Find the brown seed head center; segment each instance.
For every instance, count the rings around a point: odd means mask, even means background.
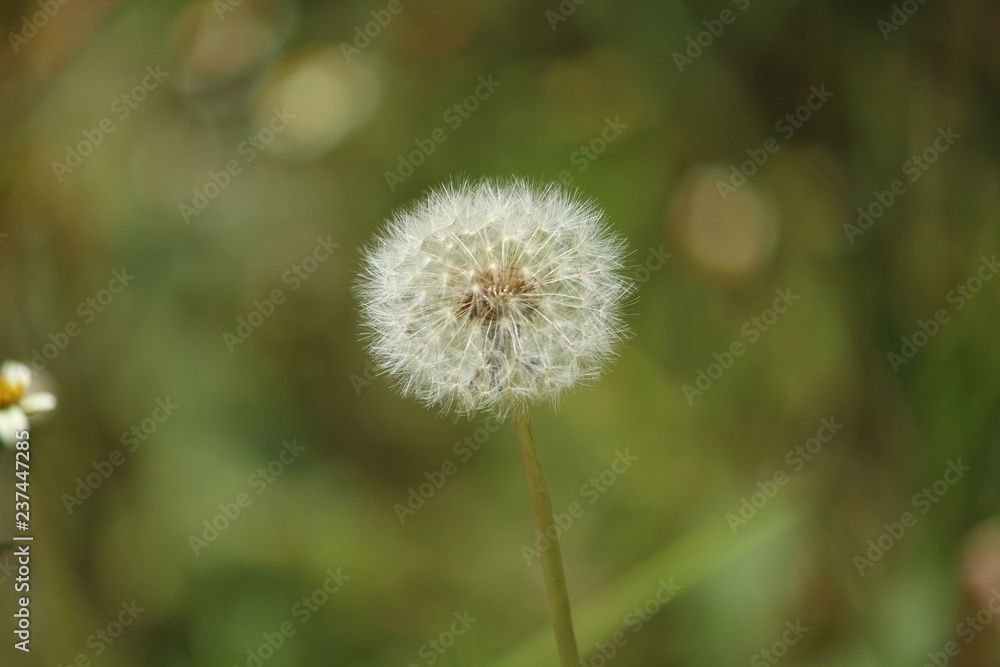
[[[459,302],[455,315],[489,326],[518,316],[524,319],[530,319],[537,310],[539,299],[534,281],[525,277],[523,272],[512,266],[504,269],[490,269],[476,273]]]

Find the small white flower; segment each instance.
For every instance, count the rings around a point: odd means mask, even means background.
[[[365,256],[358,289],[371,354],[379,368],[396,382],[403,394],[466,415],[482,409],[503,417],[516,403],[557,399],[562,391],[578,383],[596,380],[626,332],[619,313],[632,284],[621,274],[625,243],[608,229],[601,211],[553,185],[539,190],[518,179],[507,183],[485,182],[447,186],[433,191],[410,210],[398,213]]]
[[[21,363],[6,360],[0,367],[0,442],[7,446],[11,446],[17,441],[16,432],[26,430],[28,426],[27,415],[52,410],[56,405],[56,399],[53,394],[45,392],[27,394],[31,381],[31,371]]]

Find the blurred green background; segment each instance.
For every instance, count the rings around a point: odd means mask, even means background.
[[[4,2],[0,69],[0,357],[36,364],[36,385],[58,394],[58,410],[32,422],[32,652],[13,650],[13,557],[0,553],[1,665],[285,666],[554,665],[555,657],[538,560],[524,556],[535,537],[513,427],[447,419],[397,395],[367,366],[351,289],[361,249],[391,212],[449,178],[513,175],[568,184],[599,203],[630,244],[638,294],[629,319],[634,335],[604,380],[534,414],[556,512],[582,507],[563,532],[562,549],[586,665],[1000,665],[1000,360],[997,282],[990,267],[1000,242],[1000,6],[982,2],[624,2],[292,1],[140,2]],[[13,455],[0,458],[2,525],[13,525]],[[782,314],[772,310],[779,290],[796,297]],[[637,460],[621,474],[606,472],[625,453]],[[841,425],[830,438],[822,419]]]

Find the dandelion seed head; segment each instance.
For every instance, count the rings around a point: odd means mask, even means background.
[[[516,403],[555,401],[566,388],[596,380],[626,333],[620,310],[632,284],[622,274],[625,243],[607,228],[602,211],[555,186],[538,189],[516,179],[508,182],[459,183],[434,190],[410,209],[397,214],[365,255],[357,288],[370,353],[377,366],[396,383],[403,394],[465,416],[482,410],[503,417]]]

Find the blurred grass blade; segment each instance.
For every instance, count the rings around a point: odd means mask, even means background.
[[[575,614],[577,635],[580,646],[593,646],[596,642],[607,641],[615,632],[623,629],[623,618],[634,606],[647,600],[660,579],[673,577],[682,588],[678,594],[684,594],[697,584],[770,540],[787,532],[800,522],[803,513],[790,509],[783,509],[769,517],[760,516],[737,536],[733,536],[724,520],[716,518],[674,541],[624,575],[605,591],[583,605],[577,604]],[[551,629],[547,625],[494,663],[492,667],[550,667],[554,650]]]

